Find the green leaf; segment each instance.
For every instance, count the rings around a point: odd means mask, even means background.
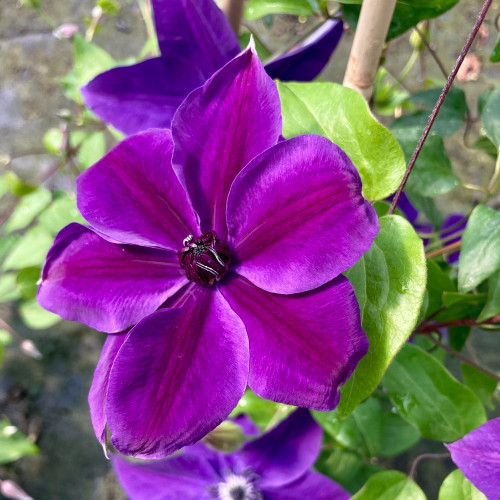
[[[60,322],[61,318],[57,315],[47,311],[37,304],[36,298],[22,303],[19,309],[19,313],[24,323],[29,327],[36,330],[46,329]]]
[[[373,117],[365,100],[355,91],[334,83],[324,82],[300,83],[285,83],[277,81],[281,100],[283,117],[283,135],[288,138],[303,134],[317,134],[328,138],[344,150],[357,168],[363,183],[363,195],[370,200],[381,200],[393,193],[398,187],[406,169],[406,165],[401,149],[392,134]]]
[[[39,187],[38,189],[22,198],[14,211],[6,223],[5,228],[7,232],[12,232],[24,228],[30,224],[34,219],[44,208],[48,206],[52,198],[50,191]]]
[[[478,397],[484,405],[493,410],[494,407],[491,400],[493,394],[499,382],[496,379],[468,364],[462,362],[461,367],[462,378],[466,386],[470,388]]]
[[[51,154],[56,155],[60,154],[63,144],[64,138],[63,133],[60,129],[56,128],[50,128],[44,135],[43,139],[43,143],[47,151]]]
[[[398,414],[387,412],[382,412],[382,419],[381,449],[380,453],[382,456],[389,457],[398,455],[413,447],[420,439],[420,434],[418,430],[404,420]]]
[[[85,225],[85,221],[78,211],[76,204],[76,197],[72,194],[63,193],[58,195],[58,197],[53,202],[39,217],[39,222],[50,234],[54,236],[65,226],[74,221]]]
[[[28,267],[23,269],[22,269],[17,273],[16,280],[17,286],[23,298],[28,299],[32,299],[36,297],[37,287],[37,283],[41,275],[41,267]]]
[[[39,450],[37,446],[30,441],[15,427],[10,424],[10,422],[4,420],[0,422],[0,464],[5,464],[15,461],[24,456],[38,454]]]
[[[488,500],[486,496],[467,480],[461,471],[457,469],[448,475],[440,487],[438,500]]]
[[[418,194],[422,196],[435,196],[444,194],[454,189],[460,182],[458,178],[453,172],[450,160],[445,150],[443,140],[439,135],[431,132],[427,138],[416,162],[406,185],[407,190]],[[394,123],[390,125],[390,129],[398,141],[404,153],[407,162],[410,160],[413,154],[421,136],[419,129],[415,128],[410,124],[404,122]]]
[[[481,114],[482,123],[487,136],[495,144],[497,148],[500,148],[500,86],[498,86],[489,94]]]
[[[496,159],[498,153],[498,149],[497,148],[491,140],[487,137],[482,137],[478,139],[474,145],[474,148],[485,152],[491,156],[492,158]]]
[[[262,62],[265,62],[271,55],[267,48],[265,47],[259,39],[254,36],[255,48],[259,57]],[[241,33],[238,38],[240,46],[244,51],[248,46],[252,35],[250,32]]]
[[[73,38],[74,50],[74,69],[60,80],[61,81],[67,97],[81,104],[83,103],[79,88],[99,74],[117,65],[116,62],[106,51],[94,44],[85,40],[80,34],[76,33]]]
[[[338,410],[341,417],[346,416],[377,387],[392,359],[409,337],[417,321],[426,286],[426,268],[422,240],[418,237],[410,223],[401,217],[392,215],[380,218],[380,231],[371,248],[354,267],[345,273],[353,285],[360,307],[363,328],[367,335],[370,343],[369,352],[360,362],[353,374],[342,390],[342,395]]]
[[[456,288],[453,282],[446,273],[442,271],[438,265],[430,259],[427,259],[427,271],[428,279],[427,284],[428,300],[429,298],[426,314],[427,316],[437,311],[443,304],[443,292],[455,292]]]
[[[391,21],[387,37],[388,41],[400,35],[412,27],[416,25],[422,20],[438,17],[458,3],[459,0],[398,0]],[[360,10],[360,5],[344,5],[342,10],[346,21],[352,29],[355,29]],[[347,4],[362,4],[361,0],[341,0],[340,3]]]
[[[482,322],[487,320],[499,314],[500,314],[500,271],[498,271],[489,278],[488,283],[489,284],[487,301],[485,305],[478,318],[478,322]]]
[[[52,236],[41,226],[35,226],[29,230],[20,238],[7,256],[1,267],[4,270],[18,270],[27,267],[36,266],[40,266],[44,261],[48,251],[53,242]]]
[[[246,4],[244,14],[247,19],[254,20],[270,14],[288,14],[298,16],[310,16],[320,12],[320,7],[317,0],[249,0]]]
[[[492,62],[500,62],[500,36],[490,56],[489,61]]]
[[[415,207],[419,211],[423,213],[427,219],[432,225],[435,230],[440,229],[444,221],[444,217],[437,207],[435,201],[428,197],[422,196],[415,192],[408,191],[406,194],[410,201]]]
[[[358,493],[351,497],[351,500],[427,500],[425,495],[418,485],[401,472],[392,470],[377,473],[370,477],[368,481],[365,485]]]
[[[500,212],[497,211],[484,205],[479,205],[473,211],[470,217],[463,235],[459,262],[458,285],[459,291],[466,292],[474,288],[494,273],[500,268]]]
[[[91,166],[104,156],[106,152],[106,140],[105,135],[102,131],[98,131],[89,134],[80,144],[78,152],[78,159],[82,169],[86,169]]]
[[[458,382],[437,360],[414,345],[407,344],[398,354],[385,374],[383,382],[389,396],[403,418],[417,427],[424,437],[448,442],[457,440],[486,421],[484,408],[477,396],[468,388]]]
[[[5,346],[11,344],[13,341],[12,335],[6,330],[1,328],[0,329],[0,344],[1,346]]]
[[[110,15],[114,15],[118,13],[120,9],[120,5],[116,2],[112,0],[100,0],[97,2],[97,6],[101,7],[104,13]]]
[[[20,297],[20,293],[17,287],[16,279],[16,275],[13,273],[3,273],[0,276],[0,302],[8,302],[16,300]]]
[[[5,174],[4,178],[7,185],[10,191],[16,196],[21,197],[30,193],[31,193],[37,189],[37,186],[30,185],[21,180],[14,172],[10,171]]]

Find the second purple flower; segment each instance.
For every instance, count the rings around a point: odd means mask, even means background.
[[[371,246],[379,227],[372,205],[362,198],[360,177],[344,151],[323,137],[303,136],[283,141],[278,90],[251,49],[238,55],[184,101],[174,116],[171,130],[151,130],[128,138],[77,179],[77,205],[90,226],[72,224],[60,231],[44,265],[38,299],[43,306],[69,320],[75,320],[112,334],[107,338],[89,397],[94,428],[100,441],[104,443],[107,425],[117,450],[137,457],[160,458],[196,441],[223,421],[237,404],[248,384],[262,398],[319,410],[332,410],[339,401],[339,386],[345,382],[368,348],[352,286],[340,273],[352,266]]]

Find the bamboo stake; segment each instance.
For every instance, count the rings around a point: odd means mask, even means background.
[[[354,89],[361,93],[368,101],[371,97],[381,55],[396,2],[396,0],[364,0],[362,6],[347,67],[343,83],[344,86]]]
[[[243,0],[222,0],[221,5],[222,5],[222,9],[226,15],[232,28],[234,32],[238,35],[239,31],[240,24],[243,11]]]

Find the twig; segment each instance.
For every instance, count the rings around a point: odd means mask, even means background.
[[[459,69],[472,44],[481,25],[493,0],[486,0],[479,14],[475,24],[453,68],[430,116],[427,124],[412,157],[409,162],[406,171],[399,187],[395,195],[388,214],[393,214],[396,208],[410,174],[434,122],[449,91]]]
[[[484,321],[478,323],[476,319],[465,319],[453,320],[445,322],[438,322],[430,324],[425,324],[429,322],[424,322],[420,328],[418,329],[417,333],[425,334],[430,333],[436,330],[436,329],[453,326],[480,326],[484,324],[489,324],[496,323],[500,322],[500,314]]]
[[[415,26],[413,29],[417,32],[421,39],[439,67],[445,78],[449,77],[448,76],[448,73],[444,67],[435,50],[427,39],[425,35],[418,27],[419,26]]]
[[[427,453],[426,454],[422,454],[416,457],[412,464],[408,477],[411,479],[415,479],[414,478],[418,464],[424,459],[443,459],[451,457],[450,453],[439,454],[435,454]]]
[[[445,246],[439,249],[430,252],[426,254],[426,258],[431,258],[454,251],[460,248],[462,244],[461,240],[454,243]]]

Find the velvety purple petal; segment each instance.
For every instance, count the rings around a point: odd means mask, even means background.
[[[298,406],[321,410],[331,410],[337,405],[340,395],[339,386],[345,382],[368,349],[368,341],[361,327],[359,308],[352,287],[347,279],[341,276],[314,291],[293,295],[279,295],[266,292],[256,287],[245,279],[234,275],[228,277],[220,288],[233,309],[243,321],[248,333],[250,348],[250,363],[249,384],[253,391],[263,398]]]
[[[160,310],[144,320],[132,329],[115,360],[110,377],[107,405],[107,415],[113,443],[120,452],[143,458],[162,458],[186,445],[193,444],[222,422],[237,404],[245,389],[248,375],[248,341],[244,326],[217,289],[191,285],[184,295],[182,304],[174,308]]]
[[[242,428],[244,434],[248,436],[256,436],[260,434],[259,429],[255,423],[250,419],[250,417],[244,414],[241,414],[236,417],[232,418],[232,421],[237,424]]]
[[[163,56],[181,57],[197,64],[206,79],[240,52],[240,47],[237,39],[228,22],[226,17],[213,0],[152,0],[158,41]]]
[[[125,139],[98,162],[79,176],[77,180],[77,205],[84,218],[104,236],[121,243],[163,247],[177,251],[182,247],[182,242],[188,235],[199,232],[194,214],[187,200],[186,195],[171,167],[171,161],[173,145],[170,130],[150,130]]]
[[[249,467],[260,476],[259,481],[259,488],[274,487],[292,482],[306,472],[314,463],[320,451],[322,440],[322,429],[311,416],[308,410],[298,409],[277,426],[254,441],[248,442],[236,455],[243,467]]]
[[[467,218],[465,218],[463,214],[456,213],[448,216],[443,223],[441,229],[453,228],[450,230],[446,231],[441,234],[440,238],[445,238],[464,230],[466,226],[467,222]],[[458,263],[460,251],[456,251],[446,255],[446,259],[448,263],[453,264]],[[447,246],[460,240],[461,236],[459,234],[457,237],[446,241]]]
[[[348,500],[352,496],[340,486],[332,480],[315,471],[309,471],[294,482],[273,489],[269,488],[262,489],[266,500],[304,500],[308,499],[321,500]]]
[[[212,77],[204,86],[192,92],[179,108],[172,122],[172,134],[175,145],[173,159],[174,169],[189,195],[193,206],[200,216],[203,231],[214,230],[223,240],[226,235],[225,215],[227,194],[236,175],[251,159],[278,141],[282,129],[280,102],[276,86],[263,69],[262,64],[253,50],[247,49]]]
[[[96,436],[100,443],[105,447],[106,429],[107,422],[106,415],[106,399],[110,372],[115,358],[127,335],[127,332],[122,334],[108,335],[103,347],[100,358],[95,370],[92,384],[88,398],[90,409],[91,418]]]
[[[378,231],[378,220],[374,209],[361,195],[361,179],[350,160],[340,148],[325,138],[311,135],[297,137],[278,144],[261,154],[238,175],[231,188],[227,206],[228,242],[236,255],[236,271],[264,290],[276,293],[296,293],[313,289],[329,281],[353,265],[370,247]]]
[[[468,480],[474,485],[491,500],[496,500],[500,499],[500,418],[496,418],[485,423],[456,442],[446,445],[451,453],[452,459]]]
[[[339,20],[333,20],[329,19],[324,24],[297,46],[265,65],[266,72],[274,79],[279,79],[283,81],[312,81],[324,69],[331,55],[337,46],[343,32],[343,22]]]
[[[131,462],[117,455],[112,455],[112,463],[119,480],[130,500],[213,500],[213,497],[206,488],[217,483],[220,479],[219,475],[204,458],[193,455],[182,454],[165,460],[153,461]]]
[[[100,74],[80,90],[86,105],[100,118],[126,134],[131,134],[143,131],[150,128],[170,128],[172,118],[177,108],[188,94],[192,90],[200,86],[205,82],[206,78],[193,62],[175,57],[160,57],[147,60],[134,65],[115,68]],[[178,2],[169,2],[174,5]]]
[[[61,230],[47,256],[37,297],[41,306],[67,320],[79,321],[99,330],[111,333],[123,331],[156,310],[160,305],[187,283],[187,278],[179,265],[177,255],[171,251],[110,243],[99,236],[89,228],[73,222]]]

